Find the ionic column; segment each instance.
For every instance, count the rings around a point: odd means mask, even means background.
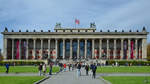
[[[65,39],[63,39],[63,59],[65,59]]]
[[[41,40],[41,55],[43,59],[43,39],[39,39]]]
[[[102,43],[102,39],[99,39],[99,58],[103,57],[101,55]]]
[[[107,57],[105,58],[109,58],[109,39],[107,39]]]
[[[128,59],[130,59],[131,55],[131,39],[128,39]]]
[[[138,56],[138,44],[137,43],[138,39],[135,39],[135,55],[134,59],[137,59],[138,58],[137,54]]]
[[[56,56],[56,60],[58,56],[58,39],[55,39],[55,44]]]
[[[19,59],[23,59],[20,57],[22,56],[21,49],[21,39],[19,39],[19,56],[20,54]]]
[[[79,59],[80,49],[80,39],[78,39],[77,46],[77,59]]]
[[[85,49],[84,54],[84,58],[87,58],[87,39],[85,39],[85,46],[84,44]]]
[[[50,45],[51,41],[52,40],[48,39],[48,58],[50,58]]]
[[[33,55],[35,59],[36,49],[36,39],[33,39]]]
[[[142,59],[145,60],[146,60],[147,56],[147,40],[148,39],[144,38],[142,40]]]
[[[70,39],[70,59],[72,59],[72,39]]]
[[[117,58],[116,55],[116,39],[114,39],[114,50],[113,55],[115,59]]]
[[[121,54],[120,52],[121,56],[120,54],[121,58],[119,59],[123,59],[123,58],[124,53],[123,55],[124,51],[123,48],[124,50],[124,44],[123,46],[124,39],[121,39]]]
[[[4,50],[3,51],[4,59],[7,59],[7,38],[4,38],[3,41],[3,45],[4,43],[3,48]]]
[[[26,59],[28,59],[28,51],[29,39],[26,39],[26,44],[27,42],[26,47]]]
[[[95,47],[94,49],[95,43],[94,39],[92,39],[92,58],[94,58],[94,51]]]
[[[14,39],[12,39],[12,61],[14,58]]]

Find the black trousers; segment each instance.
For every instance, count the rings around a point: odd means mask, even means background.
[[[88,70],[86,70],[86,75],[88,75]]]
[[[6,73],[8,73],[9,72],[9,68],[6,68]]]
[[[95,78],[96,76],[96,71],[93,71],[93,76],[91,77]]]

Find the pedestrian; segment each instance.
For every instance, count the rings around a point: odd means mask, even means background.
[[[71,68],[71,64],[69,64],[68,66],[69,68],[69,72]]]
[[[81,70],[80,70],[81,68],[81,64],[79,62],[77,65],[77,75],[78,77],[81,76]]]
[[[7,75],[9,72],[9,64],[7,62],[6,66],[5,64],[6,70]]]
[[[97,67],[95,62],[93,66],[92,64],[91,67],[93,73],[92,78],[94,78],[95,80],[96,76],[96,71]]]
[[[88,64],[85,65],[86,74],[88,77],[89,65]]]
[[[51,61],[49,65],[50,67],[49,75],[53,75],[52,74],[53,63]]]
[[[64,72],[66,72],[66,64],[64,62]]]
[[[74,62],[73,64],[72,62],[72,72],[74,70],[75,66]]]
[[[42,67],[43,69],[42,64],[43,63],[41,63],[38,68],[39,69],[39,73],[40,77],[42,73]]]
[[[44,64],[43,67],[43,75],[47,74],[46,73],[46,69],[47,70],[46,64]]]
[[[62,71],[63,64],[61,63],[59,63],[59,69],[60,67],[59,72],[63,72]]]

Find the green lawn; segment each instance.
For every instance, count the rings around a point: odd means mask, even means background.
[[[10,66],[9,72],[12,73],[37,73],[38,71],[38,66]],[[0,66],[0,73],[5,73],[6,69],[5,66]],[[58,72],[59,71],[59,67],[54,66],[52,70],[54,71],[52,72]],[[49,67],[47,67],[47,72],[49,72]]]
[[[150,84],[150,77],[138,76],[110,76],[106,77],[102,77],[106,80],[107,80],[113,84]]]
[[[150,66],[133,66],[127,67],[129,66],[121,66],[119,67],[98,67],[97,70],[98,73],[150,73]]]
[[[43,76],[2,76],[4,77],[0,77],[0,84],[32,84],[37,81],[42,79],[43,78],[45,77]]]

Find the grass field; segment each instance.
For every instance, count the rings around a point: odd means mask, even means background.
[[[0,84],[32,84],[37,81],[42,79],[43,78],[45,77],[43,76],[2,76],[4,77],[0,77]]]
[[[113,84],[150,84],[150,77],[138,76],[120,76],[122,77],[118,76],[109,76],[107,77],[102,77],[106,80],[107,80]]]
[[[38,71],[38,66],[10,66],[9,73],[37,73]],[[5,66],[0,66],[0,73],[5,73],[6,71],[6,70]],[[54,71],[52,72],[58,72],[59,71],[59,67],[54,66],[52,70]],[[47,72],[49,72],[49,67],[47,67]]]
[[[125,66],[121,66],[119,67],[98,67],[97,69],[97,73],[150,73],[150,66],[129,66],[131,67]]]

